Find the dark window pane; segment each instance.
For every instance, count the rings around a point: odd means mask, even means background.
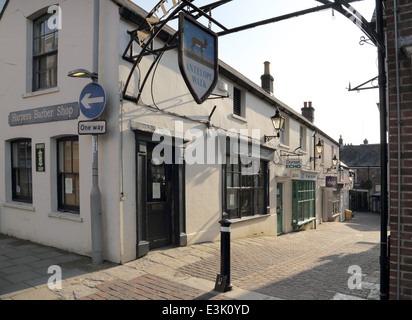
[[[30,140],[25,140],[23,141],[16,141],[11,144],[12,152],[12,196],[13,200],[17,201],[21,201],[31,203],[32,201],[32,167],[31,144]]]
[[[58,141],[57,145],[58,147],[58,188],[59,192],[58,197],[58,209],[64,211],[69,211],[79,213],[80,203],[80,191],[79,168],[79,145],[77,136],[72,138],[64,138]]]
[[[236,116],[237,115],[241,116],[241,92],[239,89],[235,88],[234,87],[233,98],[233,112]]]
[[[49,29],[47,20],[50,15],[48,15],[39,19],[34,22],[33,47],[33,90],[43,89],[57,86],[57,53],[56,51],[58,47],[58,30],[53,30]]]
[[[253,215],[252,208],[252,190],[250,189],[244,189],[242,190],[241,191],[241,212],[242,216],[249,216]]]

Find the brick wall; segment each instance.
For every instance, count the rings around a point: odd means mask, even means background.
[[[398,153],[398,122],[396,81],[396,59],[394,15],[394,0],[387,0],[386,5],[388,48],[388,92],[389,104],[388,108],[389,116],[389,151],[390,197],[389,201],[391,238],[390,245],[390,299],[397,299],[399,289],[399,299],[412,299],[412,72],[411,59],[403,51],[399,52],[400,109],[399,116],[401,121],[400,128],[400,153]],[[398,0],[398,36],[403,40],[408,40],[408,37],[412,37],[412,0]],[[400,250],[399,279],[397,270],[398,262],[398,239],[400,239]],[[401,156],[401,175],[398,177],[398,154]],[[398,215],[400,215],[400,236],[398,232]],[[402,187],[398,195],[398,185]],[[400,196],[400,206],[398,206],[398,196]],[[399,280],[399,286],[396,285]]]

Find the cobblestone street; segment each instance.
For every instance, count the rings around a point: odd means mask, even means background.
[[[180,248],[173,248],[153,251],[143,258],[122,265],[118,265],[107,262],[97,267],[92,265],[90,258],[80,256],[59,250],[4,236],[0,237],[0,299],[9,300],[206,300],[332,300],[379,299],[379,215],[375,213],[357,213],[350,222],[321,223],[316,229],[290,233],[275,237],[259,237],[236,240],[232,241],[231,268],[232,291],[224,293],[214,291],[216,275],[220,272],[220,243],[206,243]],[[59,265],[62,269],[63,280],[61,289],[50,290],[46,284],[50,276],[46,271],[50,265]],[[354,289],[350,289],[348,283],[356,275],[348,273],[350,266],[357,266],[362,274],[362,283]]]

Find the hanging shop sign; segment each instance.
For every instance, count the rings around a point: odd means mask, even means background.
[[[324,179],[326,179],[325,183],[326,187],[332,188],[336,188],[338,187],[337,178],[336,176],[326,176],[326,178]]]
[[[36,144],[36,172],[45,172],[45,144],[43,143],[40,143]]]
[[[287,159],[285,165],[287,170],[288,169],[302,169],[302,159]]]
[[[12,112],[9,115],[9,126],[17,126],[33,124],[49,122],[66,120],[70,120],[77,119],[80,114],[80,110],[79,105],[76,101],[75,103],[60,104],[58,105],[43,107],[27,110]]]
[[[181,73],[188,88],[194,99],[198,104],[202,104],[210,95],[216,86],[218,79],[218,38],[216,34],[202,25],[186,14],[180,12],[179,19],[179,35],[180,40],[179,47],[179,65]]]

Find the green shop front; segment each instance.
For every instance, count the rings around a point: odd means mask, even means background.
[[[316,186],[317,174],[300,172],[292,174],[292,226],[294,231],[309,224],[313,222],[316,223]]]

